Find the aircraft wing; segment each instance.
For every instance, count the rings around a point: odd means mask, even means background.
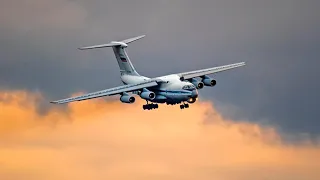
[[[217,73],[223,71],[229,70],[235,68],[240,67],[245,65],[245,62],[242,62],[240,63],[231,64],[227,65],[221,66],[205,69],[198,70],[194,71],[191,71],[177,74],[182,78],[184,80],[199,77],[203,77],[201,76]]]
[[[129,92],[136,91],[141,89],[150,87],[157,86],[158,84],[156,80],[148,80],[150,81],[141,82],[143,83],[125,85],[99,91],[82,95],[80,96],[72,97],[60,100],[50,102],[50,103],[59,104],[69,103],[69,102],[86,100],[90,99],[97,98],[105,96],[109,96],[123,93],[124,92]]]

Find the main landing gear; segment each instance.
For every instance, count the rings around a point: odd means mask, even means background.
[[[143,105],[143,109],[145,110],[149,110],[156,109],[158,108],[158,104],[155,104],[151,103],[153,104],[148,104],[148,101],[146,105]]]
[[[189,108],[189,104],[181,104],[180,107],[180,109]]]

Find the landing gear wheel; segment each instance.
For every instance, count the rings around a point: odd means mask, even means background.
[[[185,109],[186,108],[189,108],[189,104],[184,104]]]
[[[145,110],[149,110],[156,109],[159,107],[158,104],[145,104],[147,105],[143,105],[143,109]]]
[[[184,104],[180,105],[180,109],[184,109],[184,105],[182,105]]]

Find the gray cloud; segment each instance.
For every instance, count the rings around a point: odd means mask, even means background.
[[[50,99],[57,99],[78,91],[93,91],[120,85],[118,68],[111,49],[79,52],[76,48],[80,46],[103,43],[146,33],[146,38],[129,46],[128,52],[136,68],[140,73],[151,77],[155,76],[237,62],[246,61],[248,65],[244,68],[215,75],[218,82],[218,87],[202,90],[202,99],[213,99],[224,115],[237,119],[246,119],[276,125],[285,132],[318,134],[320,125],[318,108],[320,84],[318,80],[319,54],[320,39],[319,1],[278,0],[264,1],[239,0],[191,1],[180,0],[174,1],[116,1],[96,0],[92,1],[68,0],[49,1],[32,0],[27,2],[3,0],[0,7],[0,89],[25,89],[43,92]]]

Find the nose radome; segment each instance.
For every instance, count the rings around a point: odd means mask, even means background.
[[[192,91],[191,97],[193,98],[197,98],[198,96],[198,91],[196,89]]]

